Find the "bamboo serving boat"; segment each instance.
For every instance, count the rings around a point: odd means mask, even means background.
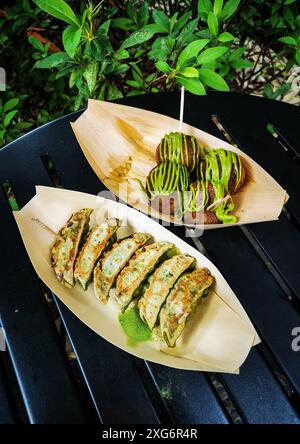
[[[13,212],[30,259],[39,277],[68,308],[83,322],[98,334],[116,346],[140,358],[172,367],[183,369],[234,373],[238,373],[252,346],[260,342],[254,327],[236,296],[220,272],[210,260],[183,240],[158,223],[136,210],[114,201],[97,196],[68,190],[38,186],[34,197],[19,211]],[[124,238],[135,232],[149,233],[153,242],[164,241],[172,242],[183,254],[188,254],[196,259],[197,268],[207,267],[214,279],[214,283],[207,296],[202,300],[178,341],[175,348],[169,348],[154,341],[142,342],[134,345],[130,344],[118,321],[120,310],[112,295],[107,305],[100,304],[93,291],[93,285],[89,285],[86,291],[78,284],[71,288],[67,288],[60,283],[51,265],[50,250],[55,240],[56,235],[72,214],[83,208],[94,209],[90,222],[91,228],[101,223],[107,218],[117,218],[123,223],[118,231],[118,239]],[[39,224],[35,222],[38,218]]]
[[[87,110],[71,125],[84,154],[93,169],[105,186],[115,195],[128,204],[144,213],[168,222],[174,222],[174,218],[167,214],[161,214],[151,207],[148,200],[139,183],[145,184],[147,175],[156,164],[155,157],[156,148],[163,136],[168,133],[178,131],[179,125],[178,120],[156,113],[145,110],[109,102],[89,100]],[[196,137],[200,146],[211,148],[222,148],[233,151],[240,155],[246,170],[246,178],[245,182],[238,192],[233,196],[235,207],[233,213],[237,216],[238,222],[233,224],[216,224],[204,225],[203,229],[211,229],[241,224],[276,220],[279,216],[283,206],[288,198],[286,191],[261,167],[252,159],[238,148],[199,129],[183,123],[182,132]]]

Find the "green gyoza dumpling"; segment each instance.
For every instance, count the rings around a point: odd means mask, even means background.
[[[195,265],[195,259],[189,255],[179,254],[163,262],[149,278],[149,285],[140,299],[138,303],[139,311],[141,317],[148,325],[151,330],[152,330],[157,320],[159,313],[161,307],[165,301],[170,291],[180,275]]]

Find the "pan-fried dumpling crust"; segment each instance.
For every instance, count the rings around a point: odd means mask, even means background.
[[[152,330],[157,320],[161,308],[173,286],[180,276],[183,273],[195,265],[195,259],[187,255],[181,254],[172,257],[161,264],[149,278],[149,286],[145,291],[138,303],[139,311],[141,317],[148,325],[151,330]]]
[[[104,258],[99,261],[94,270],[94,291],[96,296],[101,303],[105,304],[108,302],[110,290],[114,283],[116,278],[120,272],[128,262],[135,252],[141,247],[147,243],[151,236],[145,233],[136,233],[131,236],[113,245],[112,249],[105,254]]]
[[[115,240],[114,236],[119,226],[119,221],[116,219],[110,219],[110,220],[92,229],[86,241],[81,250],[76,262],[74,276],[75,280],[79,282],[85,291],[91,278],[96,263],[102,254],[109,246]]]
[[[143,247],[139,249],[129,263],[121,272],[117,279],[115,297],[122,310],[129,304],[139,290],[145,280],[153,270],[163,255],[174,248],[174,244],[167,242],[157,242],[147,246]]]
[[[72,215],[68,221],[59,232],[59,238],[57,238],[50,252],[52,266],[59,281],[64,285],[69,288],[73,287],[74,283],[74,266],[78,251],[79,245],[83,237],[88,230],[90,214],[94,211],[91,209],[82,209]]]
[[[166,303],[161,310],[160,315],[160,325],[162,337],[166,342],[169,347],[175,347],[177,340],[181,334],[186,324],[187,319],[193,312],[198,302],[203,295],[213,283],[213,278],[207,268],[201,268],[180,278],[167,298]]]

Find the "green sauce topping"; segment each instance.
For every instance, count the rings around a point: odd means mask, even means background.
[[[124,313],[119,314],[119,321],[122,328],[128,338],[129,345],[135,345],[139,342],[143,342],[151,340],[152,335],[151,331],[146,324],[142,321],[136,308],[137,307],[129,307]]]
[[[228,191],[228,185],[231,174],[234,166],[236,174],[236,181],[235,186],[233,192],[237,189],[241,179],[242,167],[241,161],[239,156],[234,152],[222,149],[216,149],[208,152],[204,158],[206,165],[205,177],[203,177],[203,173],[200,165],[200,178],[216,182],[221,182],[227,193]]]
[[[183,165],[187,167],[191,172],[198,166],[201,155],[201,149],[198,145],[197,140],[194,136],[188,136],[182,133],[178,132],[172,132],[165,135],[158,146],[159,158],[161,162],[169,161],[174,162],[179,165]],[[191,161],[190,163],[189,150],[189,146],[192,151]],[[187,137],[191,139],[188,147]]]
[[[233,223],[237,222],[237,219],[235,215],[229,214],[234,208],[235,207],[233,202],[231,198],[230,198],[225,202],[223,202],[214,210],[217,218],[224,224],[229,223]],[[225,189],[221,182],[212,182],[214,189],[215,193],[215,197],[214,201],[216,201],[220,199],[223,199],[227,193]]]
[[[146,190],[151,201],[158,196],[167,196],[171,195],[175,191],[183,191],[188,189],[189,183],[189,173],[186,167],[182,165],[178,165],[173,162],[164,162],[159,165],[151,170],[146,182]]]
[[[177,219],[182,219],[182,212],[186,205],[181,201],[186,198],[186,193],[181,193],[189,189],[190,177],[187,168],[183,165],[179,165],[174,162],[164,162],[152,169],[146,181],[146,192],[150,201],[151,201],[160,196],[171,196],[175,192],[177,193],[178,209],[174,215]]]
[[[146,192],[150,202],[160,196],[172,196],[175,191],[177,194],[178,208],[174,215],[177,219],[181,219],[186,212],[197,212],[206,209],[209,203],[208,182],[213,184],[215,195],[214,201],[216,204],[210,211],[215,212],[217,218],[223,223],[236,223],[237,217],[231,214],[235,207],[229,192],[234,192],[239,186],[242,174],[242,164],[239,156],[234,152],[220,148],[212,150],[202,149],[198,146],[196,138],[192,136],[190,146],[193,153],[191,166],[189,160],[189,149],[187,141],[187,136],[178,132],[166,134],[158,146],[159,158],[161,163],[151,170],[147,178],[145,189],[141,183],[142,190]],[[190,175],[189,171],[193,171],[197,167],[198,180],[195,187],[190,184]],[[233,170],[235,173],[235,182],[233,191],[228,189]],[[203,174],[202,166],[200,162],[201,158],[205,153],[205,174]],[[222,202],[225,197],[227,198]]]
[[[209,195],[208,194],[207,185],[207,181],[200,180],[202,181],[196,181],[196,188],[195,186],[191,184],[189,190],[190,194],[188,202],[186,202],[186,207],[185,212],[187,211],[196,212],[200,211],[206,207],[208,202]],[[201,197],[201,200],[198,198]]]

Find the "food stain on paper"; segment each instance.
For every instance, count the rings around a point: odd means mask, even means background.
[[[129,124],[125,121],[118,117],[116,117],[116,123],[121,134],[123,134],[127,141],[130,143],[131,147],[135,149],[136,155],[141,157],[146,156],[153,161],[154,155],[153,147],[149,146],[143,140],[142,134],[137,131],[133,126]]]
[[[115,181],[118,183],[124,182],[128,181],[127,176],[132,167],[132,158],[130,155],[130,157],[119,164],[114,168],[112,168],[109,172],[108,176],[106,177],[108,180]]]

